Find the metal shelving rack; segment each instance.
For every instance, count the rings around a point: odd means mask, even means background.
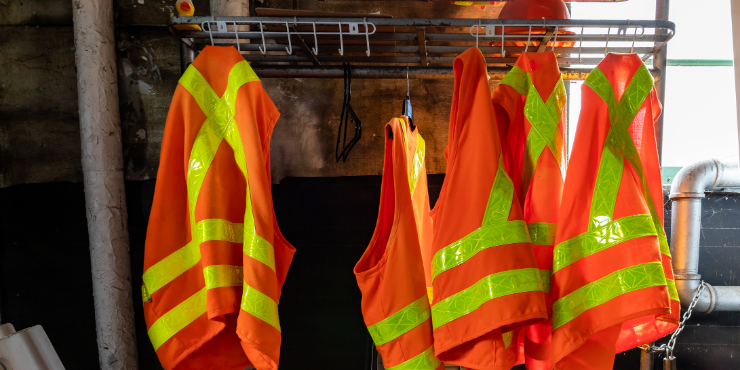
[[[673,22],[654,20],[533,20],[467,19],[361,18],[271,17],[175,17],[169,19],[170,30],[182,41],[182,62],[185,67],[205,45],[231,45],[236,46],[261,77],[343,78],[342,62],[353,63],[353,78],[406,78],[407,66],[411,78],[451,78],[453,58],[468,48],[477,46],[485,56],[493,79],[503,77],[520,52],[555,50],[565,79],[584,80],[591,68],[582,67],[596,65],[606,53],[639,53],[645,61],[657,53],[675,34],[675,26]],[[202,30],[178,30],[184,25],[199,26]]]

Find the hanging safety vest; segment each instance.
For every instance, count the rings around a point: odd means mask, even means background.
[[[386,132],[392,133],[392,139],[386,139],[385,157],[379,214],[375,232],[369,246],[355,267],[354,271],[362,294],[362,309],[364,320],[386,368],[390,370],[444,370],[444,365],[436,359],[434,353],[430,307],[425,286],[424,270],[420,250],[421,230],[415,214],[417,209],[429,211],[428,197],[416,197],[415,194],[426,194],[425,145],[417,130],[412,131],[407,125],[405,117],[392,119],[386,126]]]
[[[279,113],[250,66],[233,47],[215,47],[207,46],[181,77],[170,107],[164,133],[156,190],[147,233],[142,292],[149,337],[164,368],[242,370],[252,364],[257,370],[277,369],[281,337],[277,305],[294,249],[281,235],[273,212],[269,165],[270,136]]]
[[[510,72],[503,79],[493,92],[492,99],[500,134],[502,138],[505,168],[512,180],[515,192],[523,210],[540,272],[544,282],[546,305],[551,307],[550,284],[553,251],[566,162],[564,139],[566,93],[555,56],[552,52],[540,53],[521,54]],[[551,320],[547,319],[522,329],[515,339],[519,350],[519,363],[525,363],[528,370],[549,370],[553,368],[552,351]]]
[[[653,85],[651,74],[636,54],[609,54],[592,72],[582,87],[582,107],[564,187],[553,260],[552,290],[553,308],[552,320],[554,357],[557,369],[611,369],[617,353],[664,336],[676,328],[679,313],[678,298],[671,269],[670,254],[663,226],[662,188],[655,137],[654,124],[661,110]]]
[[[455,81],[449,131],[449,141],[445,153],[447,168],[443,187],[438,201],[432,213],[434,228],[432,267],[433,288],[432,315],[436,356],[443,362],[476,369],[509,369],[516,362],[516,349],[511,344],[514,329],[547,318],[543,284],[517,197],[511,180],[505,171],[486,68],[485,60],[478,48],[471,48],[454,60]]]

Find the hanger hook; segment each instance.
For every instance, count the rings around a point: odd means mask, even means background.
[[[555,34],[553,42],[552,51],[553,53],[555,50],[557,40],[557,38],[559,31],[558,25],[555,25]]]
[[[506,50],[504,49],[505,39],[505,27],[506,26],[502,25],[501,43],[502,57],[503,59],[506,55]],[[495,29],[494,32],[495,34]]]
[[[409,74],[409,66],[407,66],[407,97],[410,95],[410,91]]]
[[[313,28],[313,32],[315,43],[315,47],[311,49],[311,50],[314,55],[318,55],[318,43],[317,39],[316,26],[315,22],[312,22]]]
[[[479,17],[478,22],[478,24],[476,28],[476,48],[480,47],[479,46],[479,32],[481,25],[481,21]]]
[[[339,29],[340,47],[338,50],[340,56],[343,56],[343,44],[342,31],[342,27],[341,22],[338,22]]]
[[[262,37],[262,46],[258,46],[258,47],[260,51],[263,55],[266,54],[266,46],[264,33],[263,29],[263,25],[262,21],[259,21],[261,37]]]
[[[605,57],[608,53],[608,44],[610,36],[610,31],[611,27],[609,27],[607,34],[605,45]]]
[[[238,31],[236,21],[232,21],[234,28],[235,35],[237,47],[238,51],[241,52],[239,40]]]
[[[289,55],[292,55],[292,45],[291,41],[289,25],[287,21],[285,23],[286,27],[286,31],[289,47],[285,47],[286,53],[287,51]]]
[[[584,30],[584,26],[582,26],[579,45],[579,61],[583,61],[582,56],[582,47]]]
[[[532,25],[530,23],[529,27],[527,43],[525,46],[525,51],[523,52],[527,52],[529,44],[530,44],[531,36]]]
[[[215,46],[214,44],[213,35],[212,37],[211,21],[206,21],[201,24],[201,28],[205,28],[205,25],[207,22],[208,26],[208,32],[211,42],[211,46]]]
[[[367,48],[366,54],[369,58],[370,54],[369,34],[369,32],[368,24],[367,21],[365,16],[363,21],[365,29],[365,33],[367,46]]]

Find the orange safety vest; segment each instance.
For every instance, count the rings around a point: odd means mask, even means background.
[[[521,55],[512,69],[497,86],[492,95],[492,99],[500,135],[503,142],[504,161],[507,172],[511,178],[526,221],[540,272],[543,279],[547,306],[551,307],[550,284],[552,260],[566,161],[564,132],[566,126],[565,111],[566,97],[564,85],[554,52],[528,53]],[[547,319],[522,329],[516,339],[519,350],[519,363],[525,363],[529,370],[549,370],[553,368],[552,351],[551,320]]]
[[[294,250],[279,231],[273,211],[269,164],[270,137],[279,113],[250,66],[233,47],[215,47],[207,46],[182,76],[174,94],[164,132],[156,190],[147,233],[142,291],[148,334],[164,369],[203,369],[242,370],[251,364],[258,369],[277,369],[281,339],[277,306]]]
[[[432,315],[436,356],[443,362],[476,369],[509,369],[516,362],[516,349],[511,344],[514,329],[548,318],[543,285],[521,209],[511,180],[505,171],[491,95],[485,61],[480,51],[472,47],[454,60],[455,83],[451,112],[448,147],[444,150],[447,163],[446,175],[439,199],[432,213],[434,230],[432,266],[433,288]]]
[[[557,369],[611,369],[617,353],[664,336],[677,328],[679,305],[671,267],[669,248],[663,227],[662,189],[654,124],[661,110],[654,88],[651,74],[636,54],[609,54],[591,73],[582,87],[582,107],[564,188],[554,253],[552,283],[553,317],[552,321],[554,357]]]
[[[423,212],[425,207],[428,218],[429,206],[425,176],[425,144],[417,130],[411,131],[404,118],[392,119],[386,126],[386,130],[391,133],[392,139],[386,139],[384,169],[378,220],[375,231],[369,246],[355,267],[354,272],[362,294],[362,309],[364,320],[386,368],[390,370],[444,370],[444,365],[435,358],[434,353],[430,307],[425,287],[424,269],[420,249],[424,229],[416,219],[417,209]]]

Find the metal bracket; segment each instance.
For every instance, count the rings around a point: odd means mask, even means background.
[[[349,27],[349,34],[355,35],[359,34],[359,23],[355,23],[352,22],[348,23]]]

